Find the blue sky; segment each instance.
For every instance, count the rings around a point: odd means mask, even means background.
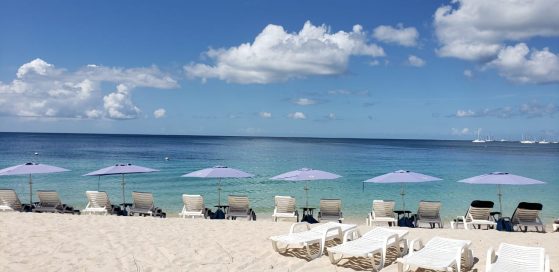
[[[133,1],[2,1],[0,13],[0,131],[224,135],[460,139],[471,139],[476,131],[499,138],[518,139],[523,133],[536,138],[559,139],[559,17],[559,1],[460,0],[456,1],[242,1],[165,2]]]

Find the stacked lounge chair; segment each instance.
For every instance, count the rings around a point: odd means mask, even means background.
[[[228,197],[228,204],[229,206],[225,215],[225,218],[234,220],[239,217],[243,217],[250,221],[254,219],[254,216],[250,207],[249,200],[248,196],[230,195]]]
[[[339,199],[321,199],[320,202],[320,207],[318,215],[318,220],[319,222],[326,221],[330,221],[342,223],[343,219],[344,220],[341,209],[341,200]]]
[[[397,222],[394,212],[395,202],[392,200],[373,200],[372,207],[372,211],[368,215],[366,219],[367,226],[371,226],[378,223],[386,223],[390,226],[396,226]]]
[[[86,191],[86,195],[88,199],[88,203],[86,207],[82,212],[85,214],[99,214],[106,215],[115,213],[115,208],[110,201],[107,193],[103,191]]]
[[[519,230],[527,231],[528,227],[535,227],[536,231],[540,231],[539,228],[541,228],[541,232],[545,232],[545,226],[541,219],[540,220],[539,214],[543,207],[543,205],[539,203],[520,202],[515,210],[511,219],[512,224],[514,229],[515,226]]]
[[[17,194],[14,190],[10,189],[0,189],[0,211],[23,211],[23,207],[20,200],[19,199]]]
[[[272,216],[272,220],[276,222],[280,219],[294,219],[298,221],[299,216],[298,212],[296,208],[296,202],[294,197],[288,196],[275,196],[274,200],[275,204],[274,211]]]
[[[549,256],[545,254],[545,249],[537,247],[530,247],[501,243],[497,252],[490,248],[487,253],[486,266],[486,272],[519,272],[523,271],[538,272],[550,272],[550,263]]]
[[[443,223],[440,215],[441,203],[438,201],[425,201],[423,200],[419,202],[418,210],[415,219],[415,227],[419,227],[421,223],[428,223],[432,229],[437,224],[439,228],[443,228]]]
[[[183,218],[207,218],[208,215],[205,206],[203,197],[200,195],[194,195],[182,194],[183,205],[183,209],[179,215]]]
[[[155,207],[152,193],[146,192],[132,192],[133,204],[129,211],[129,215],[133,216],[135,214],[146,216],[155,216],[164,217],[167,215],[159,208]]]
[[[474,200],[471,204],[465,216],[459,216],[451,222],[451,228],[453,229],[457,228],[459,224],[463,224],[465,229],[472,229],[476,227],[481,228],[481,224],[488,228],[496,226],[496,223],[491,216],[491,211],[494,205],[495,204],[491,201]]]
[[[410,243],[410,253],[402,258],[397,259],[399,272],[406,271],[410,271],[411,268],[420,268],[429,269],[437,271],[463,271],[461,268],[461,262],[462,258],[465,260],[466,270],[472,267],[474,260],[472,250],[470,249],[471,241],[465,240],[460,240],[438,237],[433,237],[424,247],[421,240],[415,240]],[[415,252],[415,246],[417,242],[419,250]]]

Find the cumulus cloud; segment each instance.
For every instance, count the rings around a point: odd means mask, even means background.
[[[307,98],[300,98],[292,100],[293,103],[298,105],[303,106],[313,105],[317,103],[315,100]]]
[[[160,108],[156,110],[153,113],[154,117],[157,119],[165,117],[166,113],[166,110],[164,108]]]
[[[38,58],[22,65],[17,71],[15,79],[8,83],[0,82],[0,113],[5,115],[25,117],[80,118],[97,118],[126,119],[137,118],[141,111],[131,100],[132,90],[138,87],[146,87],[162,89],[169,89],[179,87],[176,81],[156,67],[122,68],[88,65],[75,71],[68,71]],[[111,92],[103,90],[106,82],[115,84],[116,89]]]
[[[425,61],[422,59],[414,55],[410,55],[408,58],[408,64],[415,67],[421,67],[425,65]]]
[[[288,118],[290,118],[296,120],[302,120],[306,119],[306,117],[304,113],[300,112],[293,112],[288,114]]]
[[[455,114],[448,115],[448,117],[467,118],[476,118],[487,117],[504,118],[502,119],[517,117],[535,118],[542,117],[552,117],[559,112],[559,106],[553,103],[543,104],[536,102],[528,102],[530,103],[525,103],[515,106],[511,106],[492,108],[488,108],[476,110],[469,109],[467,110],[457,110]]]
[[[451,128],[451,134],[454,135],[461,136],[470,134],[470,129],[468,128]]]
[[[388,43],[393,43],[409,47],[417,45],[417,41],[419,37],[419,34],[415,27],[410,27],[404,28],[402,24],[398,24],[397,27],[382,25],[375,28],[373,32],[373,37],[380,41]]]
[[[270,112],[259,112],[259,116],[262,118],[266,118],[264,119],[270,118],[272,117],[272,113]]]
[[[472,71],[468,69],[465,69],[463,73],[465,77],[470,78],[472,78],[474,75]]]
[[[380,57],[385,55],[384,50],[379,46],[368,41],[367,36],[361,25],[354,25],[351,32],[339,31],[333,34],[327,25],[316,26],[307,21],[298,33],[288,33],[282,26],[270,24],[256,37],[252,43],[245,43],[235,47],[214,49],[209,49],[205,54],[214,64],[193,63],[183,67],[188,78],[199,78],[205,80],[215,78],[229,82],[248,84],[254,83],[263,84],[316,75],[339,75],[346,71],[350,57],[356,56]]]
[[[454,57],[467,60],[489,60],[494,58],[504,46],[506,41],[520,41],[536,37],[548,37],[559,36],[559,2],[555,0],[494,0],[490,1],[482,0],[454,0],[451,5],[445,5],[437,9],[434,16],[435,33],[440,43],[437,53],[444,57]]]

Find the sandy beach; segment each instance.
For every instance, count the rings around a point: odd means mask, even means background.
[[[302,251],[295,250],[285,255],[278,254],[272,248],[269,236],[287,233],[292,222],[272,222],[266,218],[256,221],[197,220],[174,218],[162,219],[158,218],[101,216],[19,213],[1,213],[0,221],[0,271],[210,271],[362,271],[370,268],[366,262],[352,261],[343,261],[337,266],[331,264],[327,256],[310,261],[302,257]],[[473,231],[444,229],[410,229],[409,239],[421,238],[427,240],[434,236],[471,240],[476,262],[471,271],[484,271],[487,248],[496,247],[502,242],[523,245],[544,247],[550,257],[552,270],[557,270],[559,266],[559,233],[507,233],[490,230]],[[396,264],[390,264],[381,271],[397,271]],[[359,227],[362,233],[372,228],[360,223]]]

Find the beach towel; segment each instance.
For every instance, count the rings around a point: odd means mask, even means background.
[[[498,220],[497,223],[496,229],[499,231],[513,232],[513,226],[510,218],[508,217],[503,217]]]

